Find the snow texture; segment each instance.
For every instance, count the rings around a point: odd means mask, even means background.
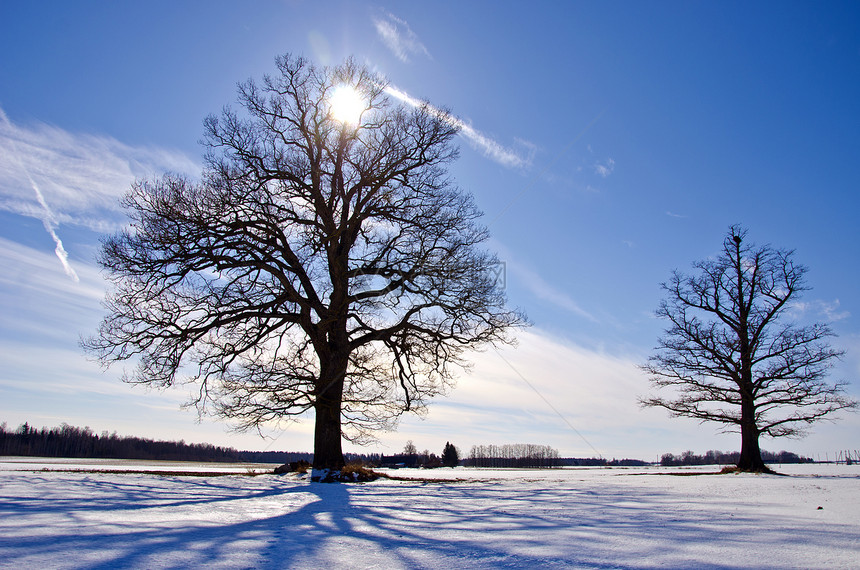
[[[307,476],[246,475],[249,466],[237,466],[233,475],[194,477],[173,475],[178,464],[160,470],[170,475],[133,473],[148,463],[62,464],[39,465],[0,458],[0,568],[339,568],[656,568],[857,568],[860,557],[860,466],[817,465],[781,467],[790,477],[745,474],[704,475],[701,469],[585,469],[496,471],[467,469],[399,470],[390,474],[415,480],[380,480],[364,484],[312,484]],[[212,472],[211,465],[184,465],[188,472]]]

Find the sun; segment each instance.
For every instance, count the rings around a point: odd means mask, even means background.
[[[366,106],[365,102],[355,88],[349,85],[342,85],[335,88],[329,100],[331,113],[333,118],[346,124],[355,125],[359,123],[362,113],[366,110]]]

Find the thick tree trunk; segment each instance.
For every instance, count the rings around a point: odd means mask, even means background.
[[[341,405],[340,390],[337,390],[337,398],[325,396],[318,399],[315,408],[314,458],[313,465],[314,470],[320,470],[327,469],[333,471],[340,470],[344,465],[344,459],[342,449],[341,416]]]
[[[740,458],[737,465],[738,469],[743,471],[766,472],[770,471],[763,462],[759,442],[759,432],[755,422],[755,409],[753,403],[745,401],[741,404],[742,410],[741,436],[742,441]]]
[[[315,471],[323,470],[338,471],[345,465],[342,449],[341,413],[345,378],[348,359],[348,354],[329,353],[327,362],[323,362],[321,368],[319,391],[316,397],[315,415],[314,456],[313,467]]]

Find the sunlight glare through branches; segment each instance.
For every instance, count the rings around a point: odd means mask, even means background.
[[[331,114],[334,119],[349,125],[354,126],[358,124],[362,114],[365,110],[366,104],[361,96],[354,87],[347,85],[341,85],[336,88],[332,94],[330,101]]]

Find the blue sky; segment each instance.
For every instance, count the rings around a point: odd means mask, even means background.
[[[106,286],[94,262],[100,237],[121,227],[124,217],[116,202],[134,178],[172,171],[195,173],[200,169],[202,119],[236,100],[236,82],[274,72],[274,56],[290,52],[332,66],[350,55],[386,76],[402,92],[452,110],[467,126],[460,137],[461,157],[451,170],[460,185],[474,194],[493,236],[490,245],[506,263],[509,300],[527,313],[535,325],[520,335],[519,348],[475,354],[473,370],[423,418],[408,418],[365,451],[397,452],[408,439],[438,454],[448,439],[465,451],[475,444],[528,442],[553,445],[564,455],[655,458],[662,452],[738,449],[740,436],[636,406],[636,396],[649,392],[640,370],[664,326],[652,316],[662,296],[659,286],[672,272],[716,253],[730,224],[746,225],[751,241],[796,249],[796,258],[808,266],[810,290],[793,310],[800,320],[830,320],[847,355],[832,377],[858,381],[848,391],[860,398],[860,233],[857,222],[860,206],[860,8],[856,3],[536,2],[370,3],[348,2],[152,2],[0,3],[0,394],[0,421],[51,426],[61,422],[146,437],[210,442],[246,449],[310,450],[310,421],[265,432],[270,438],[228,432],[225,425],[180,408],[189,387],[160,392],[124,385],[119,367],[103,372],[80,352],[77,338],[93,333],[102,315],[100,301]],[[841,422],[820,424],[805,440],[763,441],[763,448],[822,455],[858,445],[859,415],[845,413]]]

